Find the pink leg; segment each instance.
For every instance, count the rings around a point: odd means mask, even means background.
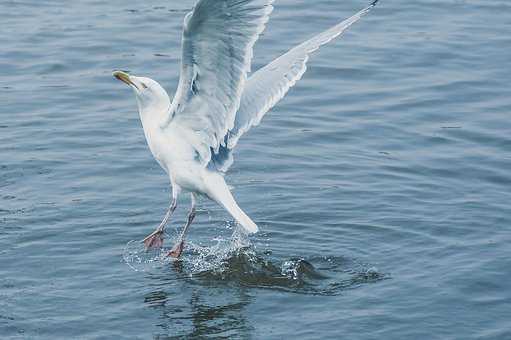
[[[163,246],[164,237],[164,233],[165,227],[170,217],[176,208],[177,204],[177,199],[173,198],[170,206],[163,220],[154,232],[153,232],[145,238],[143,240],[146,250],[148,249],[159,248]]]
[[[192,203],[190,211],[188,215],[188,219],[186,225],[185,225],[177,243],[174,246],[166,255],[175,258],[179,258],[184,248],[184,241],[186,233],[194,218],[195,218],[196,212],[195,205],[196,207],[196,201],[195,196],[192,192],[191,197],[191,203]]]

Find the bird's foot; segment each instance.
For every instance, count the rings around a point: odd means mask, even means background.
[[[180,241],[174,245],[174,247],[168,252],[166,256],[168,257],[169,256],[175,258],[179,258],[184,248],[184,240],[182,240]]]
[[[157,248],[161,248],[163,246],[164,238],[164,228],[157,228],[156,230],[145,238],[144,238],[143,242],[145,246],[146,250],[151,249]]]

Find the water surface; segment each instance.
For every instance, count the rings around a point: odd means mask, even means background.
[[[148,339],[182,338],[325,339],[511,339],[511,291],[508,286],[511,275],[511,101],[509,93],[511,21],[509,2],[501,0],[384,1],[344,36],[312,56],[306,76],[264,120],[262,125],[243,137],[235,154],[235,162],[227,178],[240,205],[258,224],[262,232],[247,239],[237,233],[225,211],[203,200],[182,263],[170,263],[153,254],[144,254],[132,240],[140,240],[158,224],[169,201],[168,180],[147,149],[131,91],[110,76],[113,69],[124,69],[159,80],[172,94],[177,83],[180,54],[180,35],[183,16],[193,5],[193,1],[60,1],[1,1],[0,74],[0,337],[18,339]],[[255,51],[254,70],[294,45],[361,9],[366,1],[280,0]],[[169,229],[170,241],[184,222],[189,201],[184,195]]]

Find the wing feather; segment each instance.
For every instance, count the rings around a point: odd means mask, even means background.
[[[242,95],[239,110],[235,118],[234,126],[229,132],[226,138],[227,148],[230,149],[234,148],[241,136],[253,126],[258,125],[263,117],[276,103],[282,99],[289,90],[302,77],[306,70],[306,65],[310,54],[326,43],[339,36],[354,23],[358,21],[362,16],[370,11],[376,4],[378,0],[374,0],[370,5],[344,21],[319,34],[307,41],[293,48],[289,51],[254,73],[248,80]],[[228,163],[233,163],[231,159]]]
[[[253,45],[263,30],[273,8],[271,4],[274,0],[200,0],[191,12],[185,16],[182,40],[182,52],[181,73],[177,91],[171,106],[168,119],[161,126],[165,129],[171,124],[176,124],[190,134],[190,141],[199,154],[203,164],[207,165],[211,158],[212,152],[218,152],[220,147],[225,141],[225,136],[229,130],[234,128],[235,115],[239,108],[242,93],[251,64]]]

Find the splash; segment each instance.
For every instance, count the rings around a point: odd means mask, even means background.
[[[136,271],[152,271],[161,272],[161,268],[172,268],[176,276],[176,280],[181,279],[192,280],[192,283],[213,285],[233,285],[265,289],[273,289],[302,294],[329,295],[337,295],[346,290],[387,279],[389,275],[382,273],[375,267],[348,257],[325,256],[297,257],[282,260],[265,253],[261,254],[242,232],[236,230],[230,238],[219,237],[212,240],[213,244],[206,246],[188,242],[182,258],[178,261],[165,256],[168,250],[145,251],[143,245],[140,241],[131,241],[127,244],[123,258],[127,265]]]
[[[203,246],[190,241],[186,241],[185,253],[179,261],[181,267],[185,268],[189,273],[194,274],[200,273],[204,271],[213,270],[221,265],[223,261],[233,253],[240,249],[251,249],[252,245],[246,235],[236,227],[230,238],[217,237],[212,240],[213,245]],[[139,272],[149,272],[158,270],[177,260],[167,256],[169,249],[164,249],[166,248],[146,250],[143,243],[138,240],[131,240],[126,245],[123,252],[123,261],[133,270]],[[175,237],[170,237],[169,245],[175,243]]]
[[[222,265],[214,270],[205,271],[196,276],[201,280],[209,282],[225,283],[257,288],[280,290],[301,294],[324,295],[337,295],[346,290],[355,288],[365,284],[372,283],[389,278],[387,274],[380,273],[377,268],[366,265],[349,258],[328,256],[316,256],[308,258],[292,258],[283,261],[275,258],[270,258],[258,254],[252,249],[239,249],[223,261]]]

